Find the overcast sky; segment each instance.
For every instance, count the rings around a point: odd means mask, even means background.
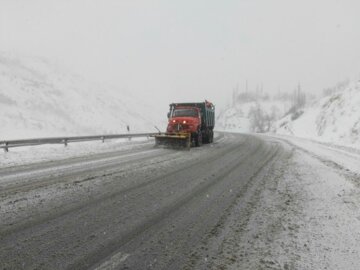
[[[355,79],[360,78],[360,0],[354,0],[200,0],[11,0],[0,0],[0,50],[17,52],[50,58],[70,69],[97,81],[105,81],[149,98],[158,99],[162,102],[201,100],[206,98],[220,105],[230,98],[232,89],[239,83],[241,89],[248,79],[250,89],[262,84],[267,91],[292,90],[300,82],[305,90],[315,92],[346,78]]]

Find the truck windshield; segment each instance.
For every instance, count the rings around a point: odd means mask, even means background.
[[[174,111],[172,117],[198,117],[198,112],[196,110],[190,109],[177,109],[175,110]]]

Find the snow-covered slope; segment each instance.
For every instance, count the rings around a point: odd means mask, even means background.
[[[52,136],[61,136],[110,133],[126,133],[126,125],[130,126],[131,132],[155,131],[154,125],[163,125],[163,113],[125,92],[120,89],[89,82],[78,76],[67,73],[42,59],[31,57],[20,57],[0,52],[0,139],[7,139]]]
[[[351,83],[348,88],[340,92],[331,95],[322,99],[303,111],[300,116],[296,117],[289,115],[278,122],[276,132],[279,134],[294,135],[294,136],[307,138],[338,144],[360,147],[360,82]]]
[[[268,99],[264,100],[237,103],[220,112],[217,118],[217,130],[227,131],[232,132],[251,132],[251,128],[250,115],[251,110],[259,106],[266,115],[274,117],[276,119],[280,118],[283,115],[288,111],[291,105],[290,102],[280,100]]]

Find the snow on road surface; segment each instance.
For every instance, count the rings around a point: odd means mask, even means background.
[[[264,168],[261,174],[263,186],[253,187],[254,189],[246,199],[247,203],[237,204],[229,215],[222,228],[211,241],[209,256],[198,263],[197,268],[202,269],[332,269],[359,269],[360,261],[360,155],[353,151],[349,152],[333,148],[314,142],[293,138],[285,140],[277,137],[259,136],[270,143],[280,143],[286,150],[270,168]]]
[[[111,151],[115,151],[129,149],[135,149],[141,147],[145,144],[146,145],[154,144],[153,140],[145,137],[143,138],[132,138],[130,142],[129,139],[120,139],[108,140],[103,143],[99,141],[81,142],[69,143],[67,147],[61,144],[55,145],[45,145],[33,146],[10,148],[8,153],[0,153],[0,168],[27,164],[39,162],[45,162],[77,157],[96,154],[99,153],[106,153]]]
[[[298,147],[309,154],[318,158],[325,162],[333,163],[332,165],[343,169],[343,170],[360,174],[360,149],[356,148],[353,148],[331,144],[314,141],[290,136],[278,136],[281,138]]]
[[[135,150],[147,146],[151,146],[155,144],[154,139],[145,137],[137,137],[139,138],[125,139],[115,139],[107,140],[103,143],[100,141],[78,142],[70,142],[66,148],[63,144],[51,145],[52,144],[44,145],[22,147],[10,148],[8,153],[0,153],[0,169],[3,168],[28,164],[42,162],[51,162],[60,160],[85,156],[90,156],[95,154],[126,150]],[[219,133],[215,132],[214,138],[219,138]]]
[[[119,151],[114,150],[116,143],[110,143],[107,149],[96,148],[97,153],[84,151],[82,157],[54,161],[51,169],[61,171],[62,175],[49,176],[48,170],[50,165],[43,163],[21,166],[19,172],[13,171],[14,167],[0,168],[0,175],[3,179],[0,191],[0,256],[8,266],[18,265],[22,261],[35,266],[41,261],[49,266],[54,264],[84,268],[91,263],[97,269],[107,269],[129,267],[133,269],[161,269],[165,266],[171,269],[358,269],[360,262],[360,155],[358,151],[290,137],[237,134],[218,134],[214,145],[206,145],[186,151],[154,150],[149,142],[127,142],[119,145]],[[53,249],[57,250],[50,261],[44,261]],[[33,170],[38,173],[35,178],[24,172]],[[31,254],[43,254],[34,262]],[[46,237],[55,241],[51,244],[45,241]],[[31,155],[25,150],[16,153]],[[68,165],[73,161],[78,162],[73,166]],[[15,159],[18,165],[22,159]],[[12,177],[13,182],[5,180]],[[15,176],[23,173],[21,178]],[[96,251],[97,246],[103,247]]]

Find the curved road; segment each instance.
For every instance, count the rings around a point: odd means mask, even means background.
[[[206,260],[210,259],[214,243],[224,241],[220,232],[234,208],[258,199],[259,193],[266,180],[267,175],[271,175],[277,161],[282,162],[288,158],[291,153],[278,142],[247,135],[222,134],[216,139],[215,143],[186,151],[153,148],[151,142],[138,149],[101,154],[85,157],[0,170],[0,260],[2,269],[206,269]]]

